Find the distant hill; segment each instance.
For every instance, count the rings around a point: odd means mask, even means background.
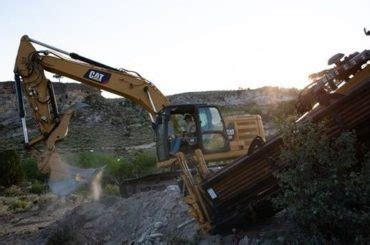
[[[264,87],[256,89],[230,90],[218,91],[190,92],[177,94],[169,96],[170,102],[175,104],[198,103],[205,103],[217,105],[222,107],[226,107],[247,105],[254,104],[260,106],[269,106],[277,104],[283,101],[287,101],[296,99],[299,91],[298,89],[292,88],[289,89],[276,87]]]

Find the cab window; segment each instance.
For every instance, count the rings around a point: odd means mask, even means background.
[[[227,140],[224,133],[224,128],[221,116],[217,108],[213,107],[199,107],[198,110],[199,124],[200,122],[201,138],[204,152],[219,152],[224,151],[227,147]]]
[[[221,117],[218,110],[216,108],[212,107],[201,107],[203,108],[199,108],[199,117],[200,121],[201,129],[202,132],[211,131],[223,131],[223,126],[222,122]]]

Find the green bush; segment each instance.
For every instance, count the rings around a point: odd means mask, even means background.
[[[144,175],[149,174],[154,172],[156,167],[156,159],[154,155],[146,152],[140,152],[142,153],[137,153],[130,156],[126,158],[116,158],[116,160],[108,163],[106,166],[105,175],[105,180],[114,180],[113,183],[120,183],[122,180],[132,178],[139,177]]]
[[[31,193],[40,195],[41,194],[44,192],[45,188],[44,184],[37,180],[34,180],[31,185],[30,192]]]
[[[34,181],[42,182],[46,182],[48,179],[48,175],[41,172],[38,168],[36,159],[29,157],[25,158],[21,161],[21,166],[25,175],[26,180],[33,182]]]
[[[28,208],[31,204],[29,201],[20,199],[18,198],[17,198],[11,202],[8,208],[9,210],[16,211],[16,212],[23,211]]]
[[[108,195],[120,196],[120,189],[118,185],[108,184],[104,186],[104,193]]]
[[[117,157],[108,154],[91,152],[82,152],[75,156],[74,162],[75,161],[76,161],[78,166],[84,168],[95,168],[103,166],[111,163],[115,161]]]
[[[141,152],[133,153],[126,157],[120,157],[102,153],[85,152],[71,157],[67,162],[75,162],[78,167],[87,168],[95,168],[105,166],[103,181],[103,183],[108,184],[119,184],[122,180],[130,178],[138,177],[144,175],[149,174],[155,171],[156,167],[156,159],[153,153],[145,152]]]
[[[24,173],[21,167],[19,155],[13,150],[8,150],[6,151],[0,152],[0,185],[6,187],[10,187],[10,186],[19,184],[23,181],[24,177]]]
[[[15,185],[13,185],[11,186],[5,190],[4,195],[9,197],[13,197],[20,196],[24,194],[20,187]]]
[[[121,182],[123,180],[132,177],[133,166],[127,159],[121,158],[116,158],[114,162],[109,162],[106,166],[103,179],[105,183],[110,183],[117,184]]]
[[[370,154],[360,153],[361,146],[356,142],[355,134],[349,132],[343,133],[336,139],[331,139],[326,136],[322,126],[316,126],[308,124],[289,128],[285,133],[284,142],[285,148],[283,148],[281,157],[290,167],[277,175],[282,192],[274,201],[279,208],[286,208],[288,217],[297,225],[297,230],[290,233],[291,242],[338,243],[364,243],[369,242],[370,236],[369,230],[370,224]]]
[[[139,176],[149,174],[154,172],[156,168],[156,159],[155,155],[148,152],[139,152],[134,155],[131,160],[131,164],[134,165],[133,174]]]

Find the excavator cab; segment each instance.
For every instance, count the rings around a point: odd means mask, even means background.
[[[216,106],[200,104],[189,104],[184,105],[174,105],[163,108],[157,115],[154,128],[155,128],[157,147],[157,158],[158,162],[167,161],[174,158],[174,154],[180,151],[186,154],[193,153],[195,149],[201,149],[204,154],[225,152],[230,150],[225,125],[219,110]],[[175,141],[181,144],[175,148]]]

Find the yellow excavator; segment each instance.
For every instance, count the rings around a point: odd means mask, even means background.
[[[261,117],[257,115],[242,115],[223,118],[217,106],[202,104],[195,104],[171,105],[169,101],[155,85],[136,72],[123,69],[117,69],[77,54],[68,52],[23,35],[20,44],[14,70],[19,109],[24,135],[25,147],[30,148],[40,142],[45,142],[46,150],[39,156],[38,165],[40,170],[47,173],[51,171],[53,179],[58,179],[63,172],[74,172],[82,179],[81,174],[84,170],[67,171],[65,166],[61,167],[59,157],[55,149],[55,143],[65,137],[68,131],[68,125],[75,110],[69,109],[60,114],[54,94],[53,83],[46,78],[45,71],[64,76],[82,83],[126,98],[143,107],[148,112],[156,137],[157,167],[169,167],[174,166],[176,159],[176,153],[192,154],[196,150],[200,150],[204,155],[204,159],[210,162],[230,160],[250,152],[264,142],[265,138]],[[23,93],[26,97],[34,118],[40,130],[40,134],[34,138],[29,139],[25,117],[25,112],[23,104]],[[194,126],[192,132],[186,132],[184,117],[190,118]],[[36,50],[33,43],[48,49],[45,50]],[[177,149],[170,148],[177,141]],[[53,173],[58,173],[55,177]]]

